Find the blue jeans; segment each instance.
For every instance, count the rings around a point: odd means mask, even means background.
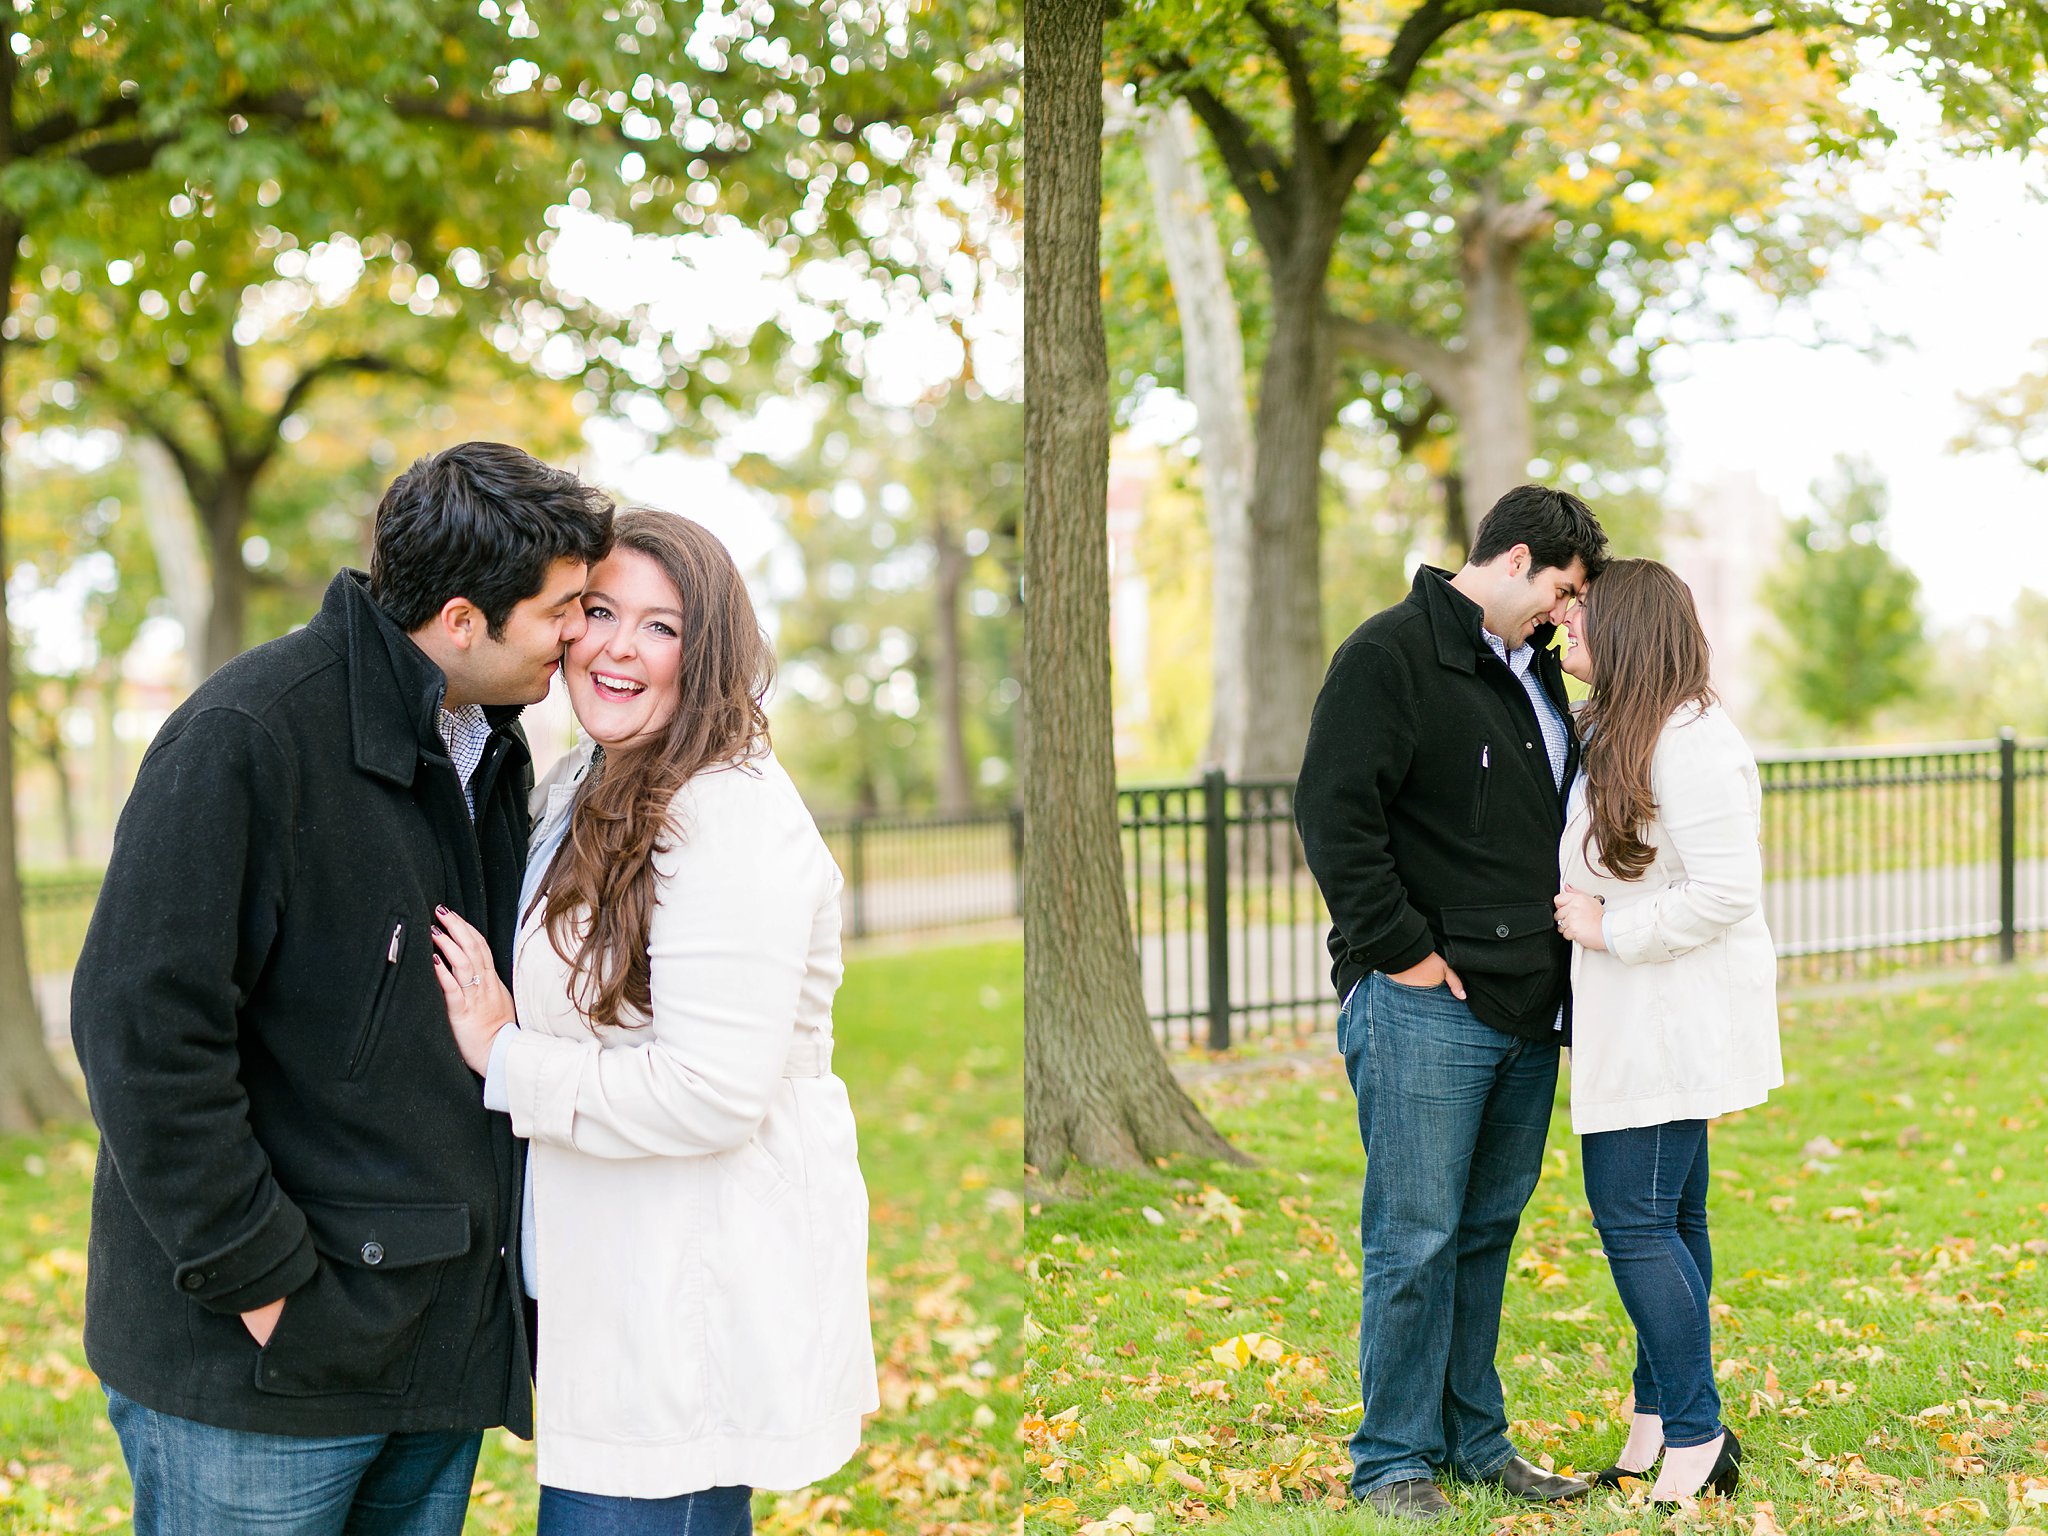
[[[753,1529],[751,1517],[751,1489],[744,1486],[719,1487],[670,1498],[642,1499],[596,1495],[542,1486],[536,1536],[747,1536]]]
[[[482,1435],[476,1430],[318,1437],[275,1435],[217,1428],[146,1407],[108,1388],[108,1410],[134,1482],[134,1536],[461,1536]]]
[[[1638,1335],[1634,1387],[1637,1412],[1659,1414],[1667,1447],[1682,1448],[1708,1443],[1723,1431],[1711,1357],[1709,1301],[1713,1270],[1706,1211],[1709,1171],[1707,1121],[1693,1120],[1584,1135],[1582,1150],[1587,1195],[1617,1289]]]
[[[1494,1358],[1510,1251],[1523,1209],[1538,1183],[1556,1088],[1557,1046],[1510,1037],[1480,1022],[1445,988],[1405,988],[1375,971],[1356,986],[1339,1015],[1339,1042],[1357,1101],[1366,1170],[1361,1208],[1362,1308],[1359,1353],[1362,1418],[1350,1444],[1356,1497],[1395,1482],[1428,1478],[1440,1468],[1470,1480],[1491,1476],[1514,1457]]]

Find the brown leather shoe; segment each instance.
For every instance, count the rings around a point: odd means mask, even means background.
[[[1590,1485],[1582,1480],[1549,1473],[1516,1455],[1497,1472],[1481,1481],[1499,1488],[1510,1496],[1537,1503],[1563,1502],[1583,1497],[1590,1492]]]
[[[1432,1480],[1414,1479],[1383,1485],[1367,1494],[1362,1501],[1386,1518],[1420,1522],[1431,1522],[1449,1517],[1455,1512],[1454,1507]]]

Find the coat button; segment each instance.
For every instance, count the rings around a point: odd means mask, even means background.
[[[365,1242],[361,1250],[361,1258],[366,1265],[375,1266],[383,1262],[385,1255],[385,1250],[381,1244],[375,1241]]]
[[[204,1274],[194,1271],[186,1274],[181,1282],[184,1289],[195,1292],[205,1286]]]
[[[1510,928],[1507,924],[1502,924],[1497,926],[1495,931],[1496,937],[1506,939],[1510,934]]]

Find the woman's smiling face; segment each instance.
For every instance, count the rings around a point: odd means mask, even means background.
[[[633,549],[618,548],[592,569],[582,600],[586,623],[584,634],[566,649],[564,674],[571,702],[586,733],[599,744],[613,749],[651,737],[665,728],[678,706],[683,624],[680,595],[656,561]]]

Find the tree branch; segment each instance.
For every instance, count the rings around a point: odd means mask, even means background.
[[[1317,107],[1313,75],[1302,52],[1298,30],[1280,23],[1261,0],[1251,0],[1246,11],[1271,45],[1287,76],[1293,107],[1296,169],[1301,167],[1305,156],[1313,156],[1313,168],[1319,177],[1328,172],[1329,153]]]
[[[1719,44],[1731,44],[1751,40],[1775,30],[1778,23],[1771,19],[1742,29],[1722,30],[1699,27],[1665,18],[1666,7],[1657,0],[1513,0],[1509,3],[1483,6],[1484,11],[1513,10],[1560,19],[1595,20],[1641,36],[1666,35],[1683,37]],[[1625,18],[1633,16],[1639,24],[1631,26]]]
[[[1467,390],[1465,368],[1461,358],[1440,343],[1396,323],[1378,318],[1364,319],[1332,313],[1326,320],[1337,349],[1371,358],[1420,377],[1434,394],[1444,401],[1454,415],[1460,415]]]
[[[1742,29],[1718,30],[1667,19],[1663,0],[1487,0],[1473,5],[1452,5],[1443,0],[1425,0],[1403,21],[1366,94],[1368,99],[1336,145],[1336,173],[1346,187],[1363,171],[1398,118],[1399,107],[1424,59],[1444,36],[1461,23],[1483,14],[1513,11],[1554,18],[1597,21],[1640,36],[1669,35],[1720,44],[1735,44],[1762,36],[1777,28],[1772,19]]]
[[[267,421],[265,459],[280,440],[284,423],[304,402],[314,388],[327,377],[342,373],[401,375],[417,378],[427,377],[424,371],[393,358],[371,353],[334,355],[320,360],[304,369],[287,389],[280,404]]]
[[[91,116],[84,119],[72,111],[55,114],[17,132],[14,143],[15,151],[22,157],[30,157],[91,131],[134,119],[140,112],[140,98],[116,96],[100,103]]]
[[[125,418],[131,428],[158,442],[174,462],[195,505],[209,504],[216,494],[218,477],[182,439],[170,422],[155,407],[117,385],[95,364],[82,363],[77,366],[77,374],[103,396],[117,415]]]
[[[1272,149],[1250,125],[1206,86],[1190,82],[1182,87],[1181,94],[1206,127],[1235,188],[1244,199],[1255,231],[1268,253],[1285,249],[1291,223],[1274,184],[1286,168]],[[1163,72],[1188,72],[1189,66],[1186,60],[1173,60],[1163,66]]]

